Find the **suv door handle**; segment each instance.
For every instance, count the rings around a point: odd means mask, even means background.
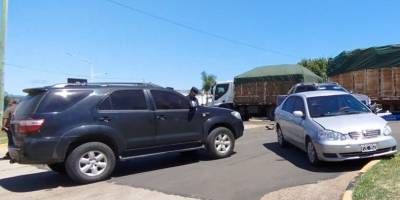
[[[155,117],[159,120],[165,120],[166,119],[165,115],[158,115]]]
[[[101,116],[103,117],[99,117],[98,120],[101,121],[106,122],[110,122],[111,120],[111,118],[107,116]]]

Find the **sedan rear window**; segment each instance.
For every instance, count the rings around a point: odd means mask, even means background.
[[[307,98],[307,102],[310,114],[310,116],[314,118],[323,117],[343,115],[353,114],[366,113],[371,112],[368,108],[356,99],[351,95],[336,95],[332,96],[327,96],[313,97]]]

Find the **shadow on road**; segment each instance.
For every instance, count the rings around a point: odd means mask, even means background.
[[[169,154],[139,158],[119,162],[112,176],[113,177],[119,177],[139,173],[150,171],[191,164],[202,161],[206,161],[210,160],[205,151],[199,151],[197,152],[173,153]],[[78,186],[65,175],[60,175],[49,170],[48,172],[41,172],[0,179],[0,186],[7,190],[14,192],[28,192],[51,189],[59,187],[65,187]]]
[[[187,165],[195,163],[202,161],[207,161],[211,160],[205,151],[199,150],[200,151],[193,152],[173,153],[155,156],[145,157],[139,158],[123,161],[118,164],[116,169],[112,177],[117,177],[146,172],[180,166]]]
[[[272,143],[267,143],[263,144],[263,146],[276,154],[281,157],[281,162],[286,160],[290,162],[296,166],[303,169],[314,172],[326,172],[330,173],[343,172],[359,170],[370,160],[363,159],[365,160],[359,160],[339,162],[327,162],[321,163],[321,165],[317,167],[312,166],[307,159],[306,153],[299,149],[291,145],[284,148],[279,147],[277,141]]]
[[[42,172],[17,176],[3,179],[0,179],[0,186],[7,190],[14,192],[28,192],[41,190],[45,190],[60,187],[58,186],[67,187],[76,185],[66,176],[60,175],[50,171],[48,172]]]

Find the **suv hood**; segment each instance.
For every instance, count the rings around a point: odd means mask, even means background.
[[[378,129],[382,130],[387,123],[386,121],[372,113],[365,113],[361,114],[344,115],[328,117],[313,118],[313,120],[323,127],[323,128],[331,130],[342,133],[347,133],[356,131],[360,132],[363,130],[371,130]]]

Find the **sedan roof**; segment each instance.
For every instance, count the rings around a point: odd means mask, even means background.
[[[306,98],[313,97],[325,96],[342,95],[348,94],[348,95],[350,94],[342,91],[326,90],[319,90],[317,91],[311,91],[303,92],[294,94],[292,95],[302,96]]]

